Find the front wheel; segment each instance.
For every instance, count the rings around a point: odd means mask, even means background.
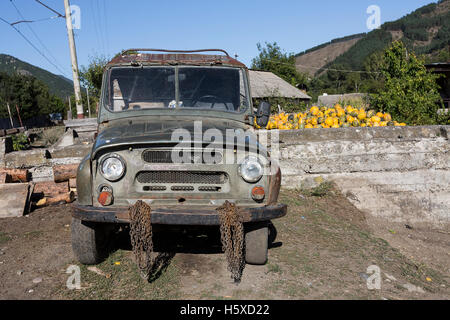
[[[267,262],[268,258],[268,253],[269,231],[267,221],[262,223],[253,223],[247,226],[245,232],[245,260],[248,264],[259,265],[263,265]]]
[[[86,265],[91,265],[100,263],[107,255],[108,251],[108,234],[106,226],[99,224],[84,222],[80,219],[72,218],[72,224],[71,228],[72,234],[72,249],[79,262]]]

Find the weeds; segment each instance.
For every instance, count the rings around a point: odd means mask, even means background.
[[[11,240],[11,237],[7,234],[3,232],[0,232],[0,244],[3,244]]]

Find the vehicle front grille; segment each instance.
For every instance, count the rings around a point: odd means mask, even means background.
[[[138,173],[136,178],[139,183],[164,184],[164,183],[175,184],[173,183],[180,184],[225,184],[227,176],[224,172],[216,172],[184,171],[143,171]]]
[[[142,154],[143,160],[148,163],[188,163],[217,164],[222,162],[222,154],[219,152],[212,151],[207,154],[202,151],[189,150],[175,151],[179,153],[177,155],[181,161],[173,161],[179,159],[173,159],[171,150],[145,150]]]

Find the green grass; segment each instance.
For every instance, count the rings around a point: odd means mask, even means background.
[[[173,261],[157,276],[148,281],[141,277],[138,268],[133,260],[131,252],[119,250],[109,256],[107,260],[96,266],[106,274],[112,275],[108,278],[88,270],[87,266],[78,264],[81,270],[81,290],[69,290],[65,288],[60,288],[59,293],[66,298],[78,300],[79,299],[115,300],[115,299],[158,300],[176,299],[180,297],[178,291],[179,283],[179,271]]]
[[[0,244],[3,244],[11,240],[11,238],[7,233],[1,232],[0,233]]]
[[[274,264],[269,264],[271,263],[267,264],[267,272],[265,273],[282,273],[281,267],[277,264],[276,263]]]

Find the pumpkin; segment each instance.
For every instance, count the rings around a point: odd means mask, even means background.
[[[348,104],[344,109],[339,103],[332,107],[324,107],[313,106],[305,112],[289,113],[284,112],[271,116],[265,129],[270,130],[276,129],[283,130],[306,129],[314,128],[367,127],[402,126],[406,126],[406,124],[393,121],[392,116],[388,113],[377,112],[373,110],[366,111],[364,107],[356,108]],[[255,128],[262,129],[260,126],[258,126],[255,118],[254,123]]]

